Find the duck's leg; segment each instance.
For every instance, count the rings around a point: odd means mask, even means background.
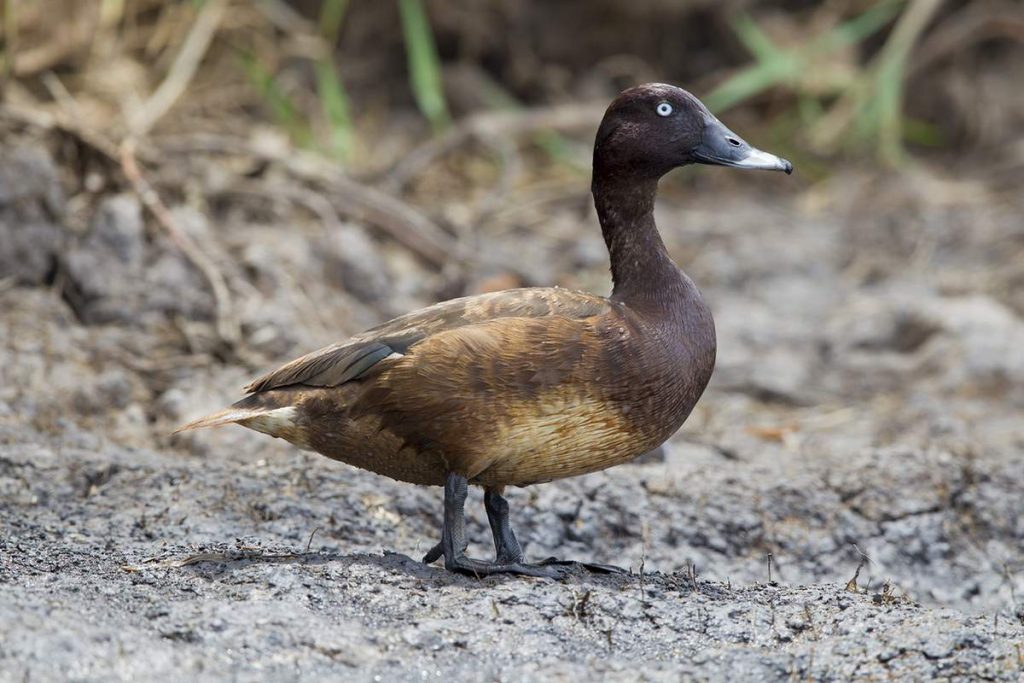
[[[486,488],[484,495],[484,504],[494,541],[497,563],[522,563],[524,557],[522,549],[511,527],[509,520],[509,506],[507,501],[501,494],[501,489],[495,488]]]
[[[496,551],[496,564],[513,564],[521,562],[523,557],[522,550],[510,526],[508,519],[508,503],[500,494],[497,489],[485,488],[484,501],[489,523],[491,527]],[[423,558],[423,563],[430,564],[444,556],[444,541],[435,545]],[[464,554],[468,546],[464,538],[460,549]],[[446,487],[446,509],[448,502]]]
[[[495,549],[495,564],[516,564],[523,562],[523,554],[522,549],[509,523],[509,508],[507,500],[501,495],[500,489],[494,488],[486,488],[484,495],[484,504],[493,537]],[[423,562],[429,564],[441,558],[444,554],[444,547],[443,542],[439,542],[423,557]],[[467,547],[464,543],[462,549],[464,554]]]
[[[504,562],[522,564],[524,555],[520,545],[511,527],[509,519],[509,506],[500,489],[488,488],[485,492],[484,499],[485,507],[494,539],[496,554],[496,562],[500,563]],[[525,565],[536,568],[544,567],[553,568],[582,568],[595,573],[627,573],[624,569],[611,565],[590,563],[568,560],[561,560],[551,557],[535,565]]]
[[[563,572],[560,568],[528,565],[508,557],[500,557],[496,562],[485,562],[467,557],[465,553],[467,546],[465,531],[464,506],[468,491],[468,483],[465,477],[455,474],[451,474],[447,477],[444,489],[444,521],[440,546],[432,549],[424,558],[424,562],[431,562],[443,555],[445,559],[445,566],[448,570],[478,576],[504,573],[553,578],[559,577]],[[507,529],[507,502],[505,508],[505,524]]]

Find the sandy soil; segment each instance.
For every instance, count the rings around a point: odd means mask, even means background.
[[[633,570],[626,576],[575,576],[563,582],[514,578],[470,579],[416,561],[439,534],[440,491],[399,484],[288,447],[238,428],[173,439],[166,435],[181,421],[231,402],[250,375],[392,315],[452,294],[522,282],[608,291],[606,259],[581,177],[510,189],[480,222],[464,221],[442,191],[421,206],[456,226],[477,265],[453,273],[430,266],[365,222],[324,221],[312,186],[297,200],[279,197],[200,160],[168,159],[184,180],[167,196],[173,215],[225,274],[245,340],[244,353],[225,347],[214,326],[215,302],[201,274],[145,216],[136,196],[115,185],[76,186],[67,180],[67,162],[50,140],[24,139],[7,145],[0,159],[0,680],[208,680],[273,678],[523,680],[600,676],[612,680],[850,680],[854,677],[1014,681],[1024,676],[1024,420],[1024,197],[982,178],[923,168],[886,176],[850,170],[823,182],[702,170],[667,181],[658,219],[673,254],[703,288],[717,319],[721,359],[711,388],[688,423],[662,451],[608,472],[510,493],[514,522],[531,558],[551,555],[615,563]],[[473,551],[483,555],[489,537],[476,493],[471,494]],[[187,188],[198,177],[219,201],[197,204]]]

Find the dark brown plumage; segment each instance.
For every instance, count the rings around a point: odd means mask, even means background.
[[[297,359],[248,385],[249,395],[226,410],[186,425],[181,430],[236,422],[344,462],[403,481],[446,486],[446,515],[441,544],[426,559],[444,556],[449,568],[478,573],[498,571],[550,575],[551,568],[525,564],[507,520],[507,505],[500,494],[505,485],[523,486],[596,471],[627,461],[661,444],[683,424],[709,381],[714,366],[716,345],[712,316],[692,281],[671,261],[654,224],[653,207],[658,179],[673,168],[693,162],[791,171],[790,163],[749,147],[714,118],[694,96],[670,85],[652,84],[625,91],[608,107],[595,143],[593,193],[604,237],[609,249],[614,288],[610,298],[556,288],[519,289],[447,301],[398,318],[350,339]],[[466,559],[460,521],[466,481],[484,486],[498,557],[495,564]]]

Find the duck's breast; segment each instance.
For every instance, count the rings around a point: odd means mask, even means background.
[[[505,443],[518,443],[521,447],[497,460],[476,477],[482,483],[524,485],[598,471],[628,461],[660,445],[680,428],[698,401],[710,378],[715,359],[714,332],[709,315],[691,330],[650,322],[620,309],[595,324],[596,343],[588,345],[573,380],[561,385],[532,406],[524,402],[520,407],[523,419],[503,426]]]

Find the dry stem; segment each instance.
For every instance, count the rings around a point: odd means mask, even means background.
[[[135,158],[135,140],[129,137],[120,145],[120,158],[122,171],[143,204],[149,210],[172,241],[203,275],[210,285],[216,302],[216,329],[222,340],[233,347],[237,345],[241,337],[239,323],[234,313],[230,293],[223,275],[214,263],[190,237],[180,228],[169,210],[149,183],[143,176]]]
[[[142,137],[146,135],[156,122],[166,114],[186,89],[194,76],[216,32],[227,5],[227,0],[208,0],[202,7],[167,75],[152,95],[130,119],[130,128],[135,136]]]

